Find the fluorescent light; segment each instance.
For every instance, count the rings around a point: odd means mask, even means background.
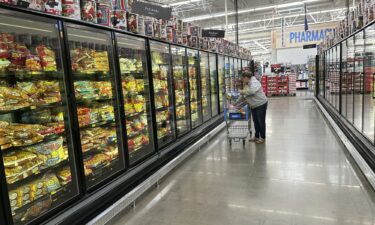
[[[268,21],[271,20],[277,20],[283,18],[279,16],[278,16],[276,17],[275,17],[267,19],[251,20],[252,21],[239,22],[238,24],[240,25],[251,24],[255,23]],[[325,13],[332,12],[341,11],[347,9],[345,8],[341,8],[337,9],[328,10],[316,11],[307,13],[307,15],[312,15]],[[304,16],[304,14],[298,13],[296,14],[292,14],[284,16],[282,17],[287,18],[299,16]],[[215,26],[213,27],[209,27],[212,29],[216,29],[224,27],[222,26]],[[235,26],[235,23],[231,23],[233,24],[228,24],[229,28],[231,26]]]
[[[173,7],[182,5],[198,2],[202,0],[187,0],[189,1],[184,1],[173,3],[166,5],[163,6],[165,7]]]
[[[321,1],[323,0],[303,0],[305,1],[300,1],[282,4],[266,6],[262,7],[253,8],[249,9],[241,10],[238,11],[238,14],[248,13],[251,12],[267,10],[277,8],[285,8],[293,6],[304,5],[302,4],[308,3]],[[196,17],[193,17],[182,19],[186,22],[191,22],[196,21],[209,19],[213,18],[222,17],[226,15],[225,12],[221,12],[223,13],[216,13],[216,14],[200,16]],[[229,11],[228,13],[228,17],[229,15],[233,15],[236,13],[233,11]],[[185,3],[191,1],[184,1]],[[190,0],[193,1],[195,1],[194,0]]]

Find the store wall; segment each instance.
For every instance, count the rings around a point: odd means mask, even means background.
[[[316,48],[309,49],[297,48],[284,48],[282,49],[277,49],[276,52],[276,62],[279,63],[301,64],[303,64],[307,63],[309,55],[310,56],[314,56],[318,53]]]

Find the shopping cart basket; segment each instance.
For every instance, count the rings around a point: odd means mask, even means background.
[[[239,142],[242,140],[244,146],[248,136],[252,137],[251,124],[251,118],[250,109],[246,101],[242,100],[243,101],[232,102],[235,104],[228,104],[228,107],[224,109],[224,119],[226,123],[227,133],[227,137],[230,145],[232,145],[232,141],[235,142]]]

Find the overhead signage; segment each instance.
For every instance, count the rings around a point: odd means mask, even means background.
[[[289,32],[289,43],[305,43],[312,42],[323,41],[328,34],[332,32],[334,33],[334,29],[330,28],[325,28],[327,29],[311,30],[303,31]]]
[[[316,48],[316,44],[307,44],[309,45],[305,45],[304,44],[303,49],[307,49]]]
[[[224,38],[225,36],[225,30],[209,30],[206,29],[202,30],[202,37],[220,38]]]
[[[284,72],[285,68],[282,64],[271,64],[271,72],[275,73]]]
[[[328,22],[330,23],[313,24],[309,24],[309,30],[305,31],[303,25],[294,27],[286,27],[284,31],[280,29],[272,31],[272,42],[273,48],[277,49],[284,48],[293,48],[298,47],[302,48],[305,45],[314,44],[318,44],[324,40],[328,35],[334,35],[334,29],[338,24],[335,22]]]
[[[132,13],[134,13],[146,16],[153,17],[159,19],[168,20],[171,18],[172,8],[158,6],[158,5],[147,3],[146,2],[134,1],[132,7]]]

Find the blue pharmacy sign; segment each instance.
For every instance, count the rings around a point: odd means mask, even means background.
[[[289,43],[304,43],[315,42],[319,42],[324,40],[326,36],[332,32],[334,33],[334,29],[330,28],[325,28],[327,29],[308,30],[306,31],[290,32],[289,37]]]

